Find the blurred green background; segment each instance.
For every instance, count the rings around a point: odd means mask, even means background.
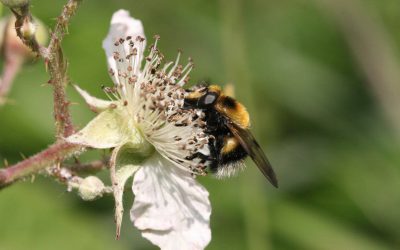
[[[117,0],[113,1],[84,1],[69,28],[69,34],[63,42],[64,52],[70,63],[69,71],[71,80],[95,95],[104,97],[100,85],[110,84],[101,43],[107,33],[112,13],[121,8],[130,10],[131,14],[143,21],[147,38],[157,34],[161,35],[160,47],[167,59],[175,59],[177,49],[182,48],[186,57],[192,56],[196,65],[191,78],[193,83],[206,79],[219,84],[234,83],[237,98],[249,108],[253,122],[253,129],[275,168],[280,182],[280,189],[273,189],[250,161],[245,172],[235,178],[219,181],[211,177],[198,178],[210,192],[213,211],[211,223],[213,239],[207,249],[400,249],[400,81],[399,66],[400,30],[400,4],[398,0],[280,0],[242,0],[144,1]],[[66,192],[66,187],[39,175],[32,183],[31,178],[0,191],[0,250],[41,249],[156,249],[130,224],[127,212],[120,241],[114,241],[113,200],[109,196],[94,202],[82,202],[76,194]],[[52,112],[52,89],[44,83],[49,79],[41,62],[26,65],[17,77],[10,96],[15,103],[0,107],[0,162],[14,163],[41,150],[54,141],[54,126]],[[33,1],[32,12],[51,28],[64,2],[60,0]],[[67,90],[72,101],[77,104],[72,106],[73,119],[77,127],[82,127],[94,116],[70,86]],[[83,156],[84,160],[98,158],[100,153],[90,152]],[[126,212],[131,205],[133,198],[128,194],[126,198]]]

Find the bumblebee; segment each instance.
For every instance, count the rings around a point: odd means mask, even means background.
[[[243,105],[233,98],[224,94],[219,86],[215,85],[205,86],[207,85],[198,85],[190,89],[186,90],[186,95],[184,101],[184,107],[191,109],[200,109],[204,111],[206,126],[205,132],[210,136],[209,144],[210,154],[207,156],[201,153],[197,153],[191,156],[189,160],[197,157],[209,162],[209,167],[210,171],[220,177],[229,176],[235,173],[244,166],[243,160],[249,155],[266,178],[270,181],[273,186],[278,187],[277,179],[272,167],[266,156],[250,131],[250,119],[249,114]]]

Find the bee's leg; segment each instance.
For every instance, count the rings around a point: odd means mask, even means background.
[[[219,139],[218,135],[216,138],[214,135],[211,135],[209,140],[209,144],[210,156],[214,162],[218,162],[218,158],[219,154],[217,146],[218,144],[217,140]]]
[[[209,124],[207,124],[207,126],[204,132],[207,134],[214,134],[218,129],[218,127],[217,126],[213,126]]]
[[[184,101],[184,105],[183,105],[182,109],[185,110],[197,109],[196,105],[197,104],[189,100],[185,99]]]
[[[214,133],[211,142],[210,140],[210,145],[209,150],[210,148],[210,154],[212,157],[213,158],[210,163],[209,166],[210,171],[214,173],[217,172],[218,169],[220,164],[221,156],[220,152],[223,145],[224,138],[224,134],[218,134]]]
[[[198,152],[195,153],[191,155],[186,157],[185,159],[188,160],[192,160],[196,158],[199,158],[201,160],[200,163],[205,163],[207,161],[213,161],[214,159],[214,157],[210,155],[206,155],[202,153]]]

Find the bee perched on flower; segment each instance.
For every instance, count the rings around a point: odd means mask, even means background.
[[[112,184],[116,205],[117,238],[119,234],[123,211],[122,196],[125,183],[130,176],[134,176],[132,188],[135,198],[130,214],[132,223],[141,231],[143,236],[162,249],[205,249],[211,238],[209,223],[211,209],[207,190],[196,181],[194,175],[205,175],[205,166],[199,158],[192,157],[198,153],[209,154],[209,135],[205,133],[204,115],[202,110],[194,109],[184,109],[185,90],[183,86],[188,80],[192,65],[190,61],[185,66],[179,65],[179,55],[175,62],[163,63],[163,56],[157,49],[158,36],[150,49],[149,55],[145,55],[146,41],[141,22],[129,16],[128,11],[120,10],[112,16],[110,32],[103,43],[109,67],[109,73],[115,85],[103,88],[111,100],[101,100],[91,96],[83,90],[75,86],[91,109],[99,114],[80,131],[66,139],[68,142],[98,149],[113,148],[110,162]]]

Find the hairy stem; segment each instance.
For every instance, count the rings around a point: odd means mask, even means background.
[[[22,161],[14,165],[4,169],[0,169],[0,189],[20,179],[35,173],[56,163],[74,154],[81,153],[83,149],[80,145],[72,144],[62,141],[60,141],[52,145],[46,149],[41,152]]]
[[[74,130],[69,110],[69,102],[66,96],[65,88],[68,83],[67,70],[67,62],[64,60],[62,50],[59,43],[56,43],[52,49],[55,50],[51,53],[51,57],[48,58],[48,65],[49,73],[51,78],[49,83],[53,85],[54,116],[56,123],[56,133],[57,137],[66,137],[72,134]]]
[[[51,78],[49,82],[53,85],[54,89],[53,95],[54,103],[54,113],[56,124],[56,130],[58,138],[62,136],[66,137],[72,134],[74,130],[69,110],[69,102],[66,96],[65,88],[69,81],[67,74],[67,62],[65,61],[61,47],[61,42],[64,37],[71,18],[75,13],[81,0],[69,0],[63,8],[61,15],[58,17],[56,26],[52,33],[50,42],[47,51],[46,63],[48,67]]]
[[[100,171],[106,168],[108,168],[109,164],[109,160],[110,159],[106,158],[102,160],[98,160],[87,163],[83,163],[69,164],[70,165],[63,164],[62,166],[74,172],[95,172]]]
[[[57,18],[57,22],[54,30],[52,33],[50,42],[48,48],[49,52],[57,51],[58,44],[61,43],[62,39],[63,39],[67,32],[67,28],[71,18],[75,15],[76,12],[79,5],[82,1],[83,0],[69,0],[62,10],[61,15]]]
[[[71,18],[75,13],[81,0],[69,0],[63,8],[51,37],[49,46],[46,48],[39,45],[34,35],[27,36],[23,34],[22,29],[23,25],[33,21],[30,11],[30,6],[26,5],[15,9],[11,9],[16,18],[15,28],[18,36],[22,41],[26,45],[44,59],[50,75],[50,79],[49,83],[53,85],[54,113],[56,124],[57,138],[70,136],[74,131],[69,110],[69,102],[66,96],[65,88],[68,82],[67,69],[67,63],[64,58],[61,47],[61,42],[66,33],[67,27]],[[50,147],[35,155],[12,166],[4,169],[0,169],[0,188],[4,187],[22,178],[35,173],[56,163],[60,163],[66,158],[83,150],[84,147],[62,141],[58,141]],[[7,90],[6,86],[1,86]]]
[[[66,137],[72,134],[74,130],[69,110],[69,102],[66,96],[65,88],[69,81],[67,74],[67,63],[63,56],[63,53],[61,47],[61,42],[67,32],[67,28],[71,18],[76,12],[81,0],[69,0],[62,10],[50,39],[49,46],[46,48],[39,45],[35,37],[24,37],[22,29],[24,23],[32,21],[32,16],[29,9],[29,5],[24,6],[17,9],[12,9],[13,12],[17,19],[15,25],[17,34],[23,42],[25,44],[45,60],[46,65],[49,71],[50,77],[49,83],[53,85],[54,113],[56,124],[56,138]]]

